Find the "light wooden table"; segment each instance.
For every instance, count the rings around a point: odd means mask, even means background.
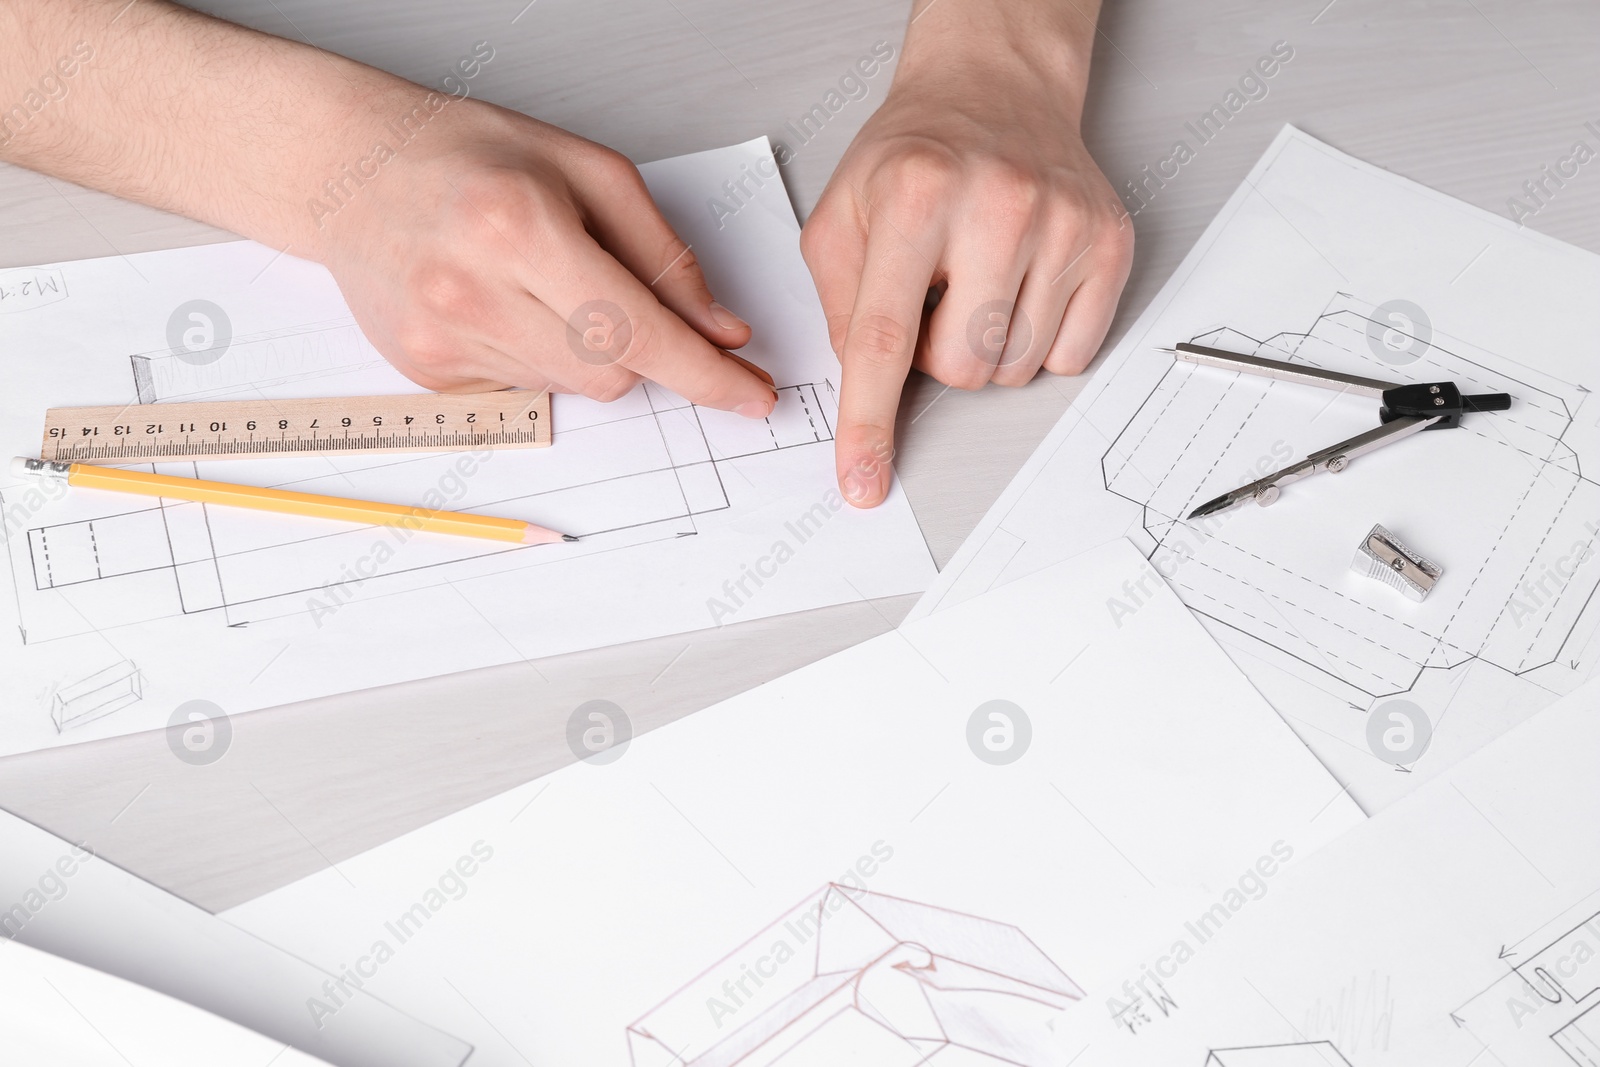
[[[233,748],[215,765],[194,768],[173,758],[160,734],[115,739],[0,761],[0,804],[204,906],[220,910],[569,762],[563,727],[572,708],[592,697],[616,701],[643,731],[891,628],[910,607],[911,597],[844,606],[597,651],[365,692],[234,718]],[[1285,121],[1345,150],[1495,212],[1580,139],[1600,151],[1600,137],[1582,125],[1600,119],[1600,4],[1581,0],[1108,0],[1096,49],[1086,139],[1117,187],[1168,154],[1186,121],[1211,108],[1276,40],[1295,49],[1263,100],[1248,105],[1137,217],[1138,253],[1113,340],[1150,298]],[[214,0],[210,11],[271,32],[304,39],[432,85],[481,39],[496,55],[474,83],[476,94],[580,132],[642,161],[772,134],[806,111],[878,40],[900,43],[907,0],[534,0]],[[936,559],[944,563],[1082,384],[1044,377],[1022,391],[946,392],[926,378],[914,381],[903,406],[900,472]],[[0,166],[0,266],[142,251],[224,239],[208,227]],[[849,104],[784,171],[803,218],[856,129],[883,95],[881,75],[867,100]],[[1600,160],[1569,181],[1529,225],[1600,252]]]

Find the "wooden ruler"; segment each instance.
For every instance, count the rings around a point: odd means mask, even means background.
[[[542,447],[551,444],[550,394],[511,390],[479,394],[430,394],[270,400],[214,401],[53,409],[47,410],[41,458],[58,462],[219,459],[293,455],[342,455]]]

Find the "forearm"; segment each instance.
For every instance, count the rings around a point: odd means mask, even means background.
[[[215,224],[298,254],[317,258],[324,230],[308,208],[325,180],[340,177],[340,168],[355,161],[392,120],[425,100],[428,91],[383,72],[313,48],[222,22],[157,0],[51,0],[46,5],[0,0],[0,133],[0,159]],[[338,156],[348,146],[362,146],[349,160]]]
[[[1076,127],[1082,109],[1101,0],[918,0],[914,5],[895,82],[923,83],[941,81],[970,85],[975,81],[1021,79],[1038,85],[1040,105],[1056,109]]]

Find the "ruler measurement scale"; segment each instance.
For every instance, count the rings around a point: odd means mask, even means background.
[[[46,414],[41,456],[59,462],[217,459],[316,454],[326,456],[549,446],[551,438],[549,393],[503,391],[477,394],[434,394],[237,401],[217,401],[50,409]]]

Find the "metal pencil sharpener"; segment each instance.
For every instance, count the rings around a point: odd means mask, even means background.
[[[1424,600],[1442,574],[1442,569],[1410,548],[1379,524],[1374,526],[1359,545],[1350,568],[1357,573],[1395,588],[1409,599],[1419,602]]]

